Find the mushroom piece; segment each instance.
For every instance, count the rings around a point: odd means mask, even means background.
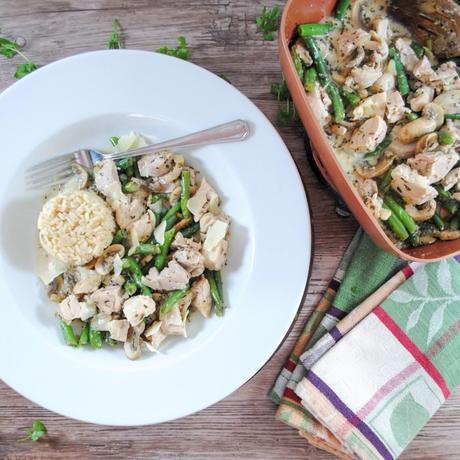
[[[103,254],[96,260],[95,267],[96,272],[101,275],[106,275],[110,273],[114,268],[114,261],[117,254],[121,259],[125,253],[125,249],[123,245],[119,244],[112,244],[104,250]]]
[[[72,165],[72,170],[74,174],[71,177],[63,186],[63,191],[67,193],[67,192],[71,192],[88,188],[89,184],[89,176],[87,171],[80,165],[76,163]]]
[[[416,112],[420,112],[424,107],[424,106],[432,101],[434,96],[434,89],[430,86],[424,85],[417,89],[414,96],[410,101],[410,106],[412,111]]]
[[[417,207],[413,205],[406,205],[405,208],[406,211],[415,221],[420,222],[426,221],[432,218],[436,211],[436,207],[437,205],[434,199],[425,203],[424,205]]]
[[[404,125],[399,132],[398,138],[403,144],[408,144],[426,134],[434,131],[442,125],[444,121],[444,109],[438,104],[433,102],[426,105],[425,106],[422,112],[422,116]]]
[[[449,190],[460,182],[460,167],[458,167],[451,170],[442,181],[442,184],[445,190]]]
[[[383,118],[385,111],[387,100],[387,95],[385,92],[381,92],[368,97],[362,101],[359,105],[354,108],[352,112],[352,120],[360,120],[365,118],[369,118],[377,115]]]
[[[144,318],[154,313],[156,308],[155,301],[151,297],[143,295],[139,295],[128,298],[125,302],[123,306],[123,312],[126,318],[133,327],[137,326],[143,322]]]
[[[392,156],[383,155],[375,166],[368,167],[361,164],[356,165],[355,169],[357,173],[360,176],[365,179],[370,179],[381,176],[383,174],[390,168],[395,158]]]
[[[460,230],[444,230],[439,233],[439,239],[444,240],[454,240],[460,238]]]
[[[134,360],[138,359],[141,355],[141,350],[140,337],[143,331],[143,328],[135,327],[130,327],[128,334],[127,339],[124,344],[124,350],[126,355],[129,359]],[[141,324],[145,327],[144,323]]]
[[[417,142],[415,148],[415,153],[419,153],[436,150],[439,145],[438,142],[438,136],[437,134],[433,132],[434,133],[429,133],[421,137]]]

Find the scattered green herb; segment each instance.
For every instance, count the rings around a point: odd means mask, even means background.
[[[32,72],[38,68],[38,66],[30,60],[31,59],[20,50],[21,47],[16,43],[4,37],[0,37],[0,54],[10,59],[17,55],[21,56],[25,61],[24,63],[18,65],[15,72],[14,77],[19,79]]]
[[[122,42],[120,25],[117,19],[113,19],[112,22],[112,29],[110,37],[108,44],[108,48],[111,49],[119,49],[124,48],[123,42]]]
[[[185,60],[189,59],[188,58],[188,51],[187,44],[186,40],[184,36],[179,36],[177,40],[178,40],[178,46],[175,48],[170,48],[167,46],[162,47],[157,49],[157,52],[178,58]]]
[[[39,420],[35,420],[32,425],[32,427],[26,430],[26,437],[25,437],[19,440],[21,441],[37,441],[41,438],[47,434],[47,430],[44,424]]]
[[[262,33],[264,40],[273,41],[274,39],[273,32],[278,31],[281,15],[281,9],[277,6],[268,9],[265,5],[260,16],[256,18],[257,30],[258,32]]]

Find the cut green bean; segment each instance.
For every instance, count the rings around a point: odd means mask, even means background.
[[[92,347],[98,349],[102,347],[102,341],[103,343],[102,335],[101,331],[94,330],[90,324],[89,333],[89,342]]]
[[[122,191],[125,193],[133,193],[138,191],[139,189],[139,187],[137,183],[130,181],[128,182],[122,186]]]
[[[359,104],[360,100],[359,96],[354,92],[346,87],[343,86],[341,89],[342,93],[345,98],[350,104],[350,105],[355,106]]]
[[[131,275],[133,280],[137,286],[141,291],[143,295],[151,295],[152,293],[150,289],[142,283],[142,278],[143,274],[141,269],[138,263],[134,257],[130,256],[122,259],[122,269],[127,270]]]
[[[78,341],[73,330],[73,328],[71,324],[67,324],[65,321],[61,321],[61,328],[64,339],[67,345],[73,346],[77,346],[78,345]]]
[[[159,245],[158,244],[146,243],[142,243],[137,246],[136,247],[133,252],[132,255],[148,255],[153,254],[155,255],[159,253],[160,249]]]
[[[425,53],[425,50],[423,46],[418,43],[414,41],[413,40],[410,46],[414,51],[418,59],[422,59]]]
[[[392,179],[392,169],[388,169],[382,177],[381,181],[379,185],[379,188],[382,194],[386,194],[390,187]]]
[[[218,316],[223,316],[224,312],[224,308],[225,308],[223,300],[220,294],[218,284],[215,276],[215,272],[210,271],[206,271],[205,276],[209,283],[210,287],[211,296],[214,302],[216,314]]]
[[[398,53],[394,47],[390,47],[389,52],[390,57],[393,59],[395,65],[397,81],[398,89],[401,95],[404,96],[408,95],[410,89],[408,80],[402,63],[400,57]]]
[[[334,28],[333,24],[329,23],[308,23],[306,24],[302,24],[298,26],[298,32],[299,36],[303,38],[307,37],[312,36],[324,35],[330,31]]]
[[[451,214],[455,214],[458,208],[458,205],[456,201],[452,196],[449,191],[445,190],[444,187],[438,184],[434,186],[441,200],[443,205]]]
[[[176,290],[170,293],[168,297],[164,300],[160,307],[160,311],[162,314],[166,314],[170,312],[172,309],[177,303],[179,301],[183,298],[188,291],[189,289],[187,286],[186,288],[178,290]]]
[[[86,323],[84,327],[82,328],[79,339],[79,346],[81,346],[85,345],[89,343],[89,332],[90,326],[89,328],[89,323]]]
[[[123,288],[125,292],[128,296],[131,296],[135,294],[137,290],[137,286],[135,282],[133,280],[129,279],[123,284]]]
[[[115,147],[117,145],[120,138],[119,136],[112,136],[110,139],[111,144]]]
[[[327,67],[314,38],[312,37],[305,37],[304,40],[315,65],[320,83],[326,90],[331,100],[334,113],[334,118],[337,123],[341,123],[345,118],[345,111],[343,102],[338,89],[335,83],[331,78]]]
[[[192,236],[200,230],[200,224],[201,223],[197,222],[181,230],[180,231],[180,232],[184,238],[188,238]]]
[[[316,83],[318,78],[317,73],[315,67],[309,67],[305,73],[304,83],[304,87],[307,92],[311,92],[314,91]]]
[[[418,118],[419,118],[419,115],[414,112],[411,111],[406,113],[406,117],[408,121],[413,121]]]
[[[154,264],[156,268],[160,271],[166,266],[167,256],[172,242],[176,234],[176,230],[174,227],[164,233],[164,241],[160,248],[160,252],[155,259],[155,263]]]
[[[217,288],[221,299],[223,300],[223,286],[221,272],[219,271],[214,271],[214,275],[216,282]]]
[[[335,13],[335,17],[340,20],[344,18],[350,3],[350,0],[338,0],[336,7]]]
[[[445,131],[440,131],[436,134],[438,134],[438,140],[441,145],[450,145],[454,143],[454,138],[449,132]]]
[[[414,234],[418,230],[418,226],[414,220],[397,202],[393,197],[388,195],[384,197],[384,203],[392,212],[402,223],[406,229],[410,234]]]
[[[383,222],[387,223],[390,228],[399,240],[404,241],[408,239],[409,238],[409,234],[404,225],[403,224],[393,212],[391,212],[391,214],[389,218],[385,221]],[[385,204],[383,206],[384,208],[389,209]]]
[[[180,201],[181,211],[184,218],[190,217],[190,212],[188,208],[188,201],[190,197],[190,170],[183,170],[181,176],[181,196]]]
[[[387,135],[384,139],[373,151],[367,152],[364,156],[365,159],[372,158],[377,156],[386,148],[391,144],[392,140],[391,136]]]
[[[126,170],[134,167],[135,159],[132,157],[129,157],[119,160],[117,163],[118,168],[122,170]]]
[[[123,242],[126,239],[127,235],[125,230],[119,229],[115,234],[112,241],[112,244],[119,244]]]
[[[179,218],[178,217],[174,215],[166,219],[166,230],[168,230],[172,228],[179,220]]]
[[[445,223],[438,213],[435,213],[432,218],[433,223],[437,226],[439,230],[443,231],[445,228]]]
[[[291,57],[293,61],[296,71],[302,82],[304,78],[304,66],[302,61],[295,49],[295,47],[294,46],[291,50]]]
[[[460,120],[460,113],[447,113],[444,115],[446,119],[459,120]]]
[[[181,210],[181,205],[180,201],[178,201],[168,210],[164,217],[164,220],[166,220],[170,218],[177,215],[175,214]]]

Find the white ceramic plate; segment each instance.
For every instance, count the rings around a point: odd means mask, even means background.
[[[0,288],[1,298],[0,377],[23,396],[55,412],[84,421],[114,425],[137,425],[157,423],[187,415],[211,405],[234,391],[258,371],[274,352],[287,333],[299,307],[309,272],[311,237],[308,207],[302,183],[289,153],[278,134],[262,113],[245,97],[224,80],[195,65],[156,53],[117,50],[81,54],[45,66],[7,89],[0,97],[0,142],[2,161],[0,188],[1,243]],[[147,354],[138,361],[128,361],[120,349],[75,349],[64,345],[54,313],[56,306],[47,301],[46,294],[35,273],[36,221],[41,205],[41,195],[24,191],[23,172],[25,167],[43,158],[87,146],[108,147],[108,137],[134,130],[159,141],[237,118],[248,120],[252,128],[252,136],[246,142],[207,147],[184,152],[186,160],[205,174],[223,198],[225,212],[232,217],[229,263],[223,274],[226,302],[229,306],[224,317],[204,320],[195,314],[189,328],[189,339],[168,339],[161,354]]]

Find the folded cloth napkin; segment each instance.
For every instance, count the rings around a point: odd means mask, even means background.
[[[455,323],[460,320],[460,268],[454,260],[429,265],[411,264],[407,266],[401,261],[375,247],[368,237],[359,232],[352,241],[327,292],[308,321],[302,334],[269,395],[279,406],[276,417],[297,429],[312,444],[344,458],[396,458],[457,384],[460,367],[455,360],[456,344],[460,340]]]

